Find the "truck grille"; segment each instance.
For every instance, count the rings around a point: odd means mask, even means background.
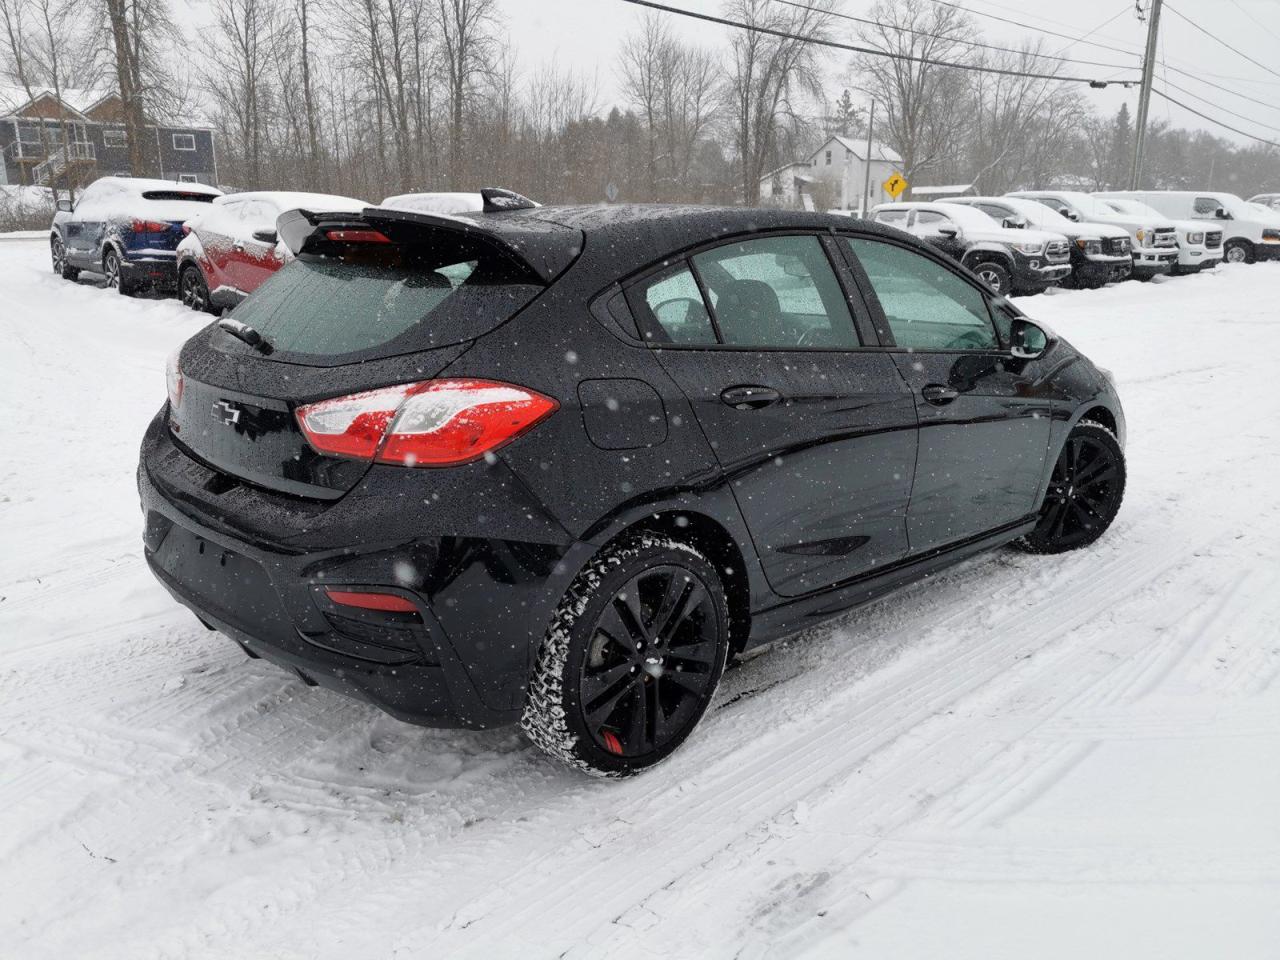
[[[1154,231],[1153,242],[1153,247],[1177,247],[1176,231],[1171,228],[1158,228]]]
[[[1070,251],[1068,243],[1064,241],[1052,241],[1047,244],[1045,256],[1048,261],[1053,262],[1061,262],[1069,259]]]
[[[1107,252],[1112,255],[1131,255],[1131,243],[1129,238],[1125,237],[1123,238],[1113,238],[1107,241]]]
[[[1217,249],[1221,247],[1223,242],[1223,231],[1207,231],[1205,235],[1205,246],[1209,249]]]

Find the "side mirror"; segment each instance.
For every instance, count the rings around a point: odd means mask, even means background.
[[[959,232],[956,228],[948,226],[939,226],[936,231],[937,235],[947,238],[952,239],[956,238],[959,234]]]
[[[1026,225],[1025,221],[1012,217],[1006,217],[1001,222],[1001,226],[1006,229],[1023,229]]]
[[[1233,219],[1231,214],[1220,206],[1214,213],[1215,218],[1221,220],[1229,220]]]
[[[1049,339],[1046,333],[1039,327],[1027,319],[1019,317],[1013,320],[1010,332],[1010,352],[1015,358],[1027,360],[1036,359],[1044,353],[1048,346]]]
[[[56,206],[57,210],[61,212],[73,212],[73,206],[70,199],[58,199]]]
[[[254,240],[271,245],[277,244],[278,236],[276,229],[263,229],[259,230],[255,230],[252,235]]]
[[[1067,212],[1066,215],[1068,219],[1074,222],[1081,222],[1082,218],[1080,214],[1073,210]]]

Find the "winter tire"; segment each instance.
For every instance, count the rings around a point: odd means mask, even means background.
[[[1012,287],[1012,279],[1008,269],[998,263],[988,261],[977,264],[973,269],[982,282],[996,294],[1000,296],[1006,296],[1010,294]]]
[[[1125,489],[1126,469],[1123,451],[1115,435],[1103,425],[1083,420],[1069,435],[1054,466],[1036,528],[1017,544],[1032,553],[1051,554],[1078,549],[1092,544],[1109,528],[1119,510]]]
[[[1242,263],[1251,264],[1255,262],[1255,257],[1252,245],[1246,241],[1240,240],[1232,240],[1227,242],[1224,252],[1224,263]]]
[[[218,313],[212,305],[209,291],[205,280],[199,267],[193,264],[184,265],[179,278],[178,291],[179,298],[183,304],[198,312]]]
[[[75,280],[79,274],[79,270],[70,266],[67,261],[64,243],[59,237],[54,237],[51,241],[51,252],[53,272],[66,280]]]
[[[108,248],[103,257],[103,272],[106,277],[106,284],[109,289],[116,289],[121,295],[130,296],[134,293],[134,284],[126,278],[122,269],[120,257],[114,248]]]
[[[562,762],[594,775],[619,777],[634,774],[665,759],[688,737],[707,709],[723,671],[729,648],[729,615],[724,589],[713,565],[693,547],[657,534],[643,534],[606,548],[575,579],[560,604],[540,648],[529,686],[521,723],[526,735],[542,750]]]

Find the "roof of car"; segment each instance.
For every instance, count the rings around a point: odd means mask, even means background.
[[[901,234],[875,223],[841,215],[795,210],[672,204],[579,205],[575,206],[547,206],[499,212],[469,212],[453,214],[420,213],[372,207],[364,212],[367,217],[449,226],[464,232],[477,231],[488,233],[508,247],[519,251],[549,281],[578,257],[579,245],[584,259],[595,263],[600,271],[619,279],[661,258],[708,241],[764,231],[848,229],[852,227],[901,239]]]
[[[137,194],[153,191],[176,191],[206,194],[218,196],[222,193],[215,188],[201,183],[147,178],[110,176],[97,179],[91,186],[105,182]]]
[[[225,194],[214,202],[224,204],[245,201],[266,201],[277,205],[280,209],[301,208],[328,211],[347,211],[356,212],[368,206],[367,202],[354,198],[319,193],[290,191],[251,191],[233,194]]]

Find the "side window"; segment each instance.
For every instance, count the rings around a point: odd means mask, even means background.
[[[932,211],[922,210],[917,212],[915,221],[916,233],[923,237],[933,237],[940,236],[939,230],[943,227],[953,226],[950,220],[942,214]]]
[[[727,345],[779,349],[815,347],[857,347],[859,343],[845,296],[817,236],[781,236],[727,244],[693,256],[692,262],[708,292],[722,342]]]
[[[1007,218],[1013,216],[1012,212],[999,206],[991,204],[974,204],[975,207],[992,218],[998,223],[1002,223]]]
[[[1198,219],[1215,219],[1216,211],[1220,208],[1221,204],[1213,198],[1203,197],[1197,197],[1194,201],[1194,217]]]
[[[881,210],[874,215],[877,222],[897,227],[901,229],[906,229],[909,211],[903,209]]]
[[[646,337],[656,342],[667,342],[679,344],[715,344],[717,340],[712,323],[696,281],[688,267],[683,266],[650,282],[640,290],[639,302],[653,323],[653,329]]]
[[[881,241],[858,238],[845,238],[868,276],[897,346],[910,349],[933,350],[964,350],[999,349],[999,344],[985,296],[962,278],[931,259],[911,250]]]

